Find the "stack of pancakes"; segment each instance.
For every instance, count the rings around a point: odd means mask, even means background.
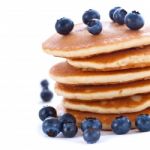
[[[142,114],[150,114],[150,26],[144,26],[141,30],[135,31],[130,30],[123,26],[110,22],[103,22],[103,30],[101,34],[95,36],[90,34],[87,30],[85,24],[80,24],[76,25],[71,33],[66,36],[59,35],[57,33],[43,43],[43,47],[46,52],[55,56],[66,58],[66,62],[62,62],[57,64],[51,68],[50,73],[51,77],[56,81],[55,89],[57,94],[64,97],[63,104],[65,111],[74,114],[79,124],[85,117],[92,117],[100,119],[103,125],[103,129],[110,130],[112,120],[119,116],[128,116],[132,123],[132,128],[136,127],[134,123],[137,115]]]

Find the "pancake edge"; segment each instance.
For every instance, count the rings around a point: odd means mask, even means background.
[[[80,92],[76,93],[64,91],[63,92],[60,88],[59,90],[57,83],[55,86],[55,91],[57,95],[62,96],[65,98],[70,99],[87,100],[89,101],[94,100],[99,100],[103,99],[104,101],[104,99],[109,100],[113,98],[122,97],[123,97],[139,94],[146,93],[150,92],[150,85],[146,85],[145,87],[130,88],[130,87],[123,89],[114,91],[112,90],[113,91],[100,92],[84,93]]]
[[[89,105],[80,104],[79,108],[78,105],[70,103],[66,101],[62,101],[64,102],[62,103],[64,107],[64,108],[73,110],[89,112],[95,113],[106,114],[110,114],[125,113],[131,113],[141,111],[149,107],[150,107],[150,99],[145,102],[143,102],[140,106],[136,106],[133,108],[132,106],[130,109],[130,106],[128,107],[121,106],[117,108],[113,108],[109,107],[109,108],[98,107],[90,105],[88,106]]]
[[[44,51],[49,54],[59,57],[74,58],[81,58],[88,57],[93,55],[100,54],[108,53],[120,50],[122,50],[130,48],[142,46],[149,45],[150,43],[150,37],[146,36],[147,37],[143,37],[136,39],[132,39],[124,42],[120,42],[112,44],[105,46],[94,47],[82,49],[73,49],[70,51],[65,51],[50,49],[44,48],[44,44],[43,43],[43,47],[42,45]]]
[[[95,75],[89,76],[91,75],[87,76],[76,76],[78,75],[74,76],[73,75],[71,76],[62,76],[62,78],[60,74],[60,76],[56,75],[54,75],[50,73],[50,77],[57,82],[65,84],[82,85],[90,85],[107,84],[124,83],[128,83],[128,82],[140,80],[145,79],[145,80],[150,78],[150,69],[149,71],[145,71],[141,72],[143,71],[136,73],[137,72],[132,73],[132,72],[130,73],[111,75],[112,74],[108,75]]]

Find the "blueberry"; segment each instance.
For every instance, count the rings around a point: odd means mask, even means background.
[[[56,31],[60,34],[65,35],[69,34],[72,30],[74,26],[74,25],[73,21],[67,18],[64,17],[58,20],[57,21],[55,25],[55,27]]]
[[[88,118],[84,119],[81,123],[81,130],[83,131],[87,129],[92,128],[101,130],[102,128],[102,124],[98,119],[94,118]]]
[[[137,128],[138,128],[140,132],[145,132],[150,131],[150,115],[146,114],[141,114],[143,115],[139,115],[136,119],[135,124]]]
[[[120,134],[125,134],[129,131],[131,127],[131,123],[129,119],[127,117],[121,116],[119,117],[118,117],[114,120],[113,121],[111,125],[112,131],[117,134],[122,135]]]
[[[62,124],[65,123],[76,123],[76,119],[75,118],[72,114],[67,113],[63,114],[63,115],[59,117],[59,119]]]
[[[124,23],[124,19],[127,13],[127,11],[121,8],[120,8],[116,10],[115,11],[113,17],[114,21],[121,25],[125,24]]]
[[[56,118],[48,118],[45,120],[44,121],[42,125],[42,128],[44,133],[51,137],[55,137],[60,133],[61,125],[60,121]]]
[[[100,130],[92,128],[90,128],[85,130],[84,129],[83,136],[84,140],[89,144],[91,144],[95,143],[99,140],[100,136]]]
[[[112,8],[109,12],[109,16],[111,19],[111,20],[115,21],[113,17],[114,13],[117,9],[122,8],[120,7],[116,7]]]
[[[53,93],[47,89],[43,89],[40,95],[43,101],[46,102],[50,101],[53,97]]]
[[[87,28],[90,33],[94,35],[98,35],[102,30],[102,25],[100,21],[98,20],[94,20],[90,21]]]
[[[57,117],[57,113],[55,109],[56,108],[54,108],[50,106],[45,106],[47,107],[42,107],[44,108],[40,109],[39,113],[39,117],[43,122],[46,118],[51,117]]]
[[[86,11],[85,11],[82,17],[83,22],[86,24],[87,24],[93,19],[100,19],[100,15],[96,10],[90,9]]]
[[[41,81],[41,84],[42,88],[48,89],[49,82],[47,82],[49,81],[45,79]]]
[[[132,12],[127,14],[125,18],[125,22],[126,26],[132,30],[137,30],[143,27],[144,25],[144,20],[142,16],[141,16],[139,12],[133,11]]]
[[[65,137],[71,138],[75,136],[77,133],[78,129],[75,123],[64,123],[62,129],[62,133],[64,136]]]

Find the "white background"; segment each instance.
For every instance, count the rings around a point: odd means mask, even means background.
[[[0,3],[0,149],[9,150],[9,149],[22,150],[46,150],[62,148],[63,149],[101,149],[140,149],[144,148],[147,149],[150,137],[150,133],[132,133],[122,136],[118,136],[111,133],[103,133],[99,142],[93,145],[85,144],[81,136],[72,139],[56,138],[48,138],[41,132],[41,122],[38,117],[38,110],[44,105],[55,105],[61,101],[61,98],[56,96],[51,103],[43,104],[39,96],[41,89],[39,83],[44,78],[48,78],[51,84],[49,88],[53,89],[53,81],[51,81],[48,75],[49,68],[60,59],[49,56],[42,51],[41,45],[44,40],[54,32],[55,32],[54,27],[56,19],[64,16],[72,19],[76,23],[81,22],[81,17],[84,11],[90,8],[96,9],[100,12],[102,20],[108,20],[108,11],[115,6],[121,6],[129,11],[134,10],[139,10],[144,16],[146,21],[148,21],[149,9],[149,0],[119,0],[113,1],[103,0],[53,0],[1,0]]]

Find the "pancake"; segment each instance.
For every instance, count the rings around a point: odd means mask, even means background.
[[[119,70],[133,68],[139,68],[143,67],[150,66],[150,47],[149,45],[141,48],[135,48],[129,49],[122,51],[112,52],[114,53],[103,54],[95,56],[89,58],[77,59],[68,59],[68,63],[75,67],[80,68],[91,70],[101,70],[106,71],[115,70]]]
[[[118,71],[111,71],[107,72],[99,71],[83,71],[80,69],[75,68],[70,65],[66,62],[62,62],[55,65],[51,68],[50,73],[51,78],[60,83],[69,84],[79,85],[85,84],[83,85],[96,84],[111,84],[118,83],[129,82],[137,80],[145,79],[150,78],[150,67],[148,68],[137,69],[133,69]]]
[[[150,107],[150,93],[146,94],[144,94],[127,97],[112,99],[108,101],[106,100],[98,101],[94,101],[88,102],[90,101],[76,100],[64,99],[63,102],[63,106],[67,109],[82,111],[97,113],[106,114],[127,113],[136,112],[141,111],[149,107]]]
[[[55,88],[56,93],[59,95],[64,96],[64,98],[72,99],[87,100],[91,101],[94,100],[101,100],[108,99],[108,100],[113,98],[129,96],[137,94],[147,93],[150,92],[150,80],[141,80],[143,81],[138,81],[127,83],[120,84],[106,85],[81,85],[77,86],[61,84],[62,83],[56,83]]]
[[[46,52],[55,56],[63,57],[76,58],[82,58],[104,53],[108,53],[120,50],[136,47],[142,46],[150,44],[150,27],[148,26],[143,27],[141,30],[136,31],[130,30],[124,25],[119,25],[115,23],[111,22],[102,22],[103,28],[103,29],[102,33],[96,36],[93,35],[88,32],[87,29],[86,25],[82,24],[79,24],[75,26],[73,30],[69,35],[65,36],[63,36],[57,33],[52,36],[44,42],[42,46],[45,52]]]
[[[99,119],[102,123],[103,127],[101,128],[104,130],[111,130],[111,124],[113,120],[117,117],[122,116],[126,116],[130,119],[132,124],[132,128],[135,128],[135,120],[138,115],[143,114],[150,114],[150,108],[147,108],[147,109],[137,112],[132,113],[116,114],[104,114],[94,113],[86,112],[78,111],[67,109],[64,110],[60,109],[57,111],[63,111],[59,113],[61,113],[65,111],[65,112],[70,113],[74,116],[75,116],[76,119],[79,126],[80,126],[81,121],[86,118],[90,117],[91,118],[95,118]]]

